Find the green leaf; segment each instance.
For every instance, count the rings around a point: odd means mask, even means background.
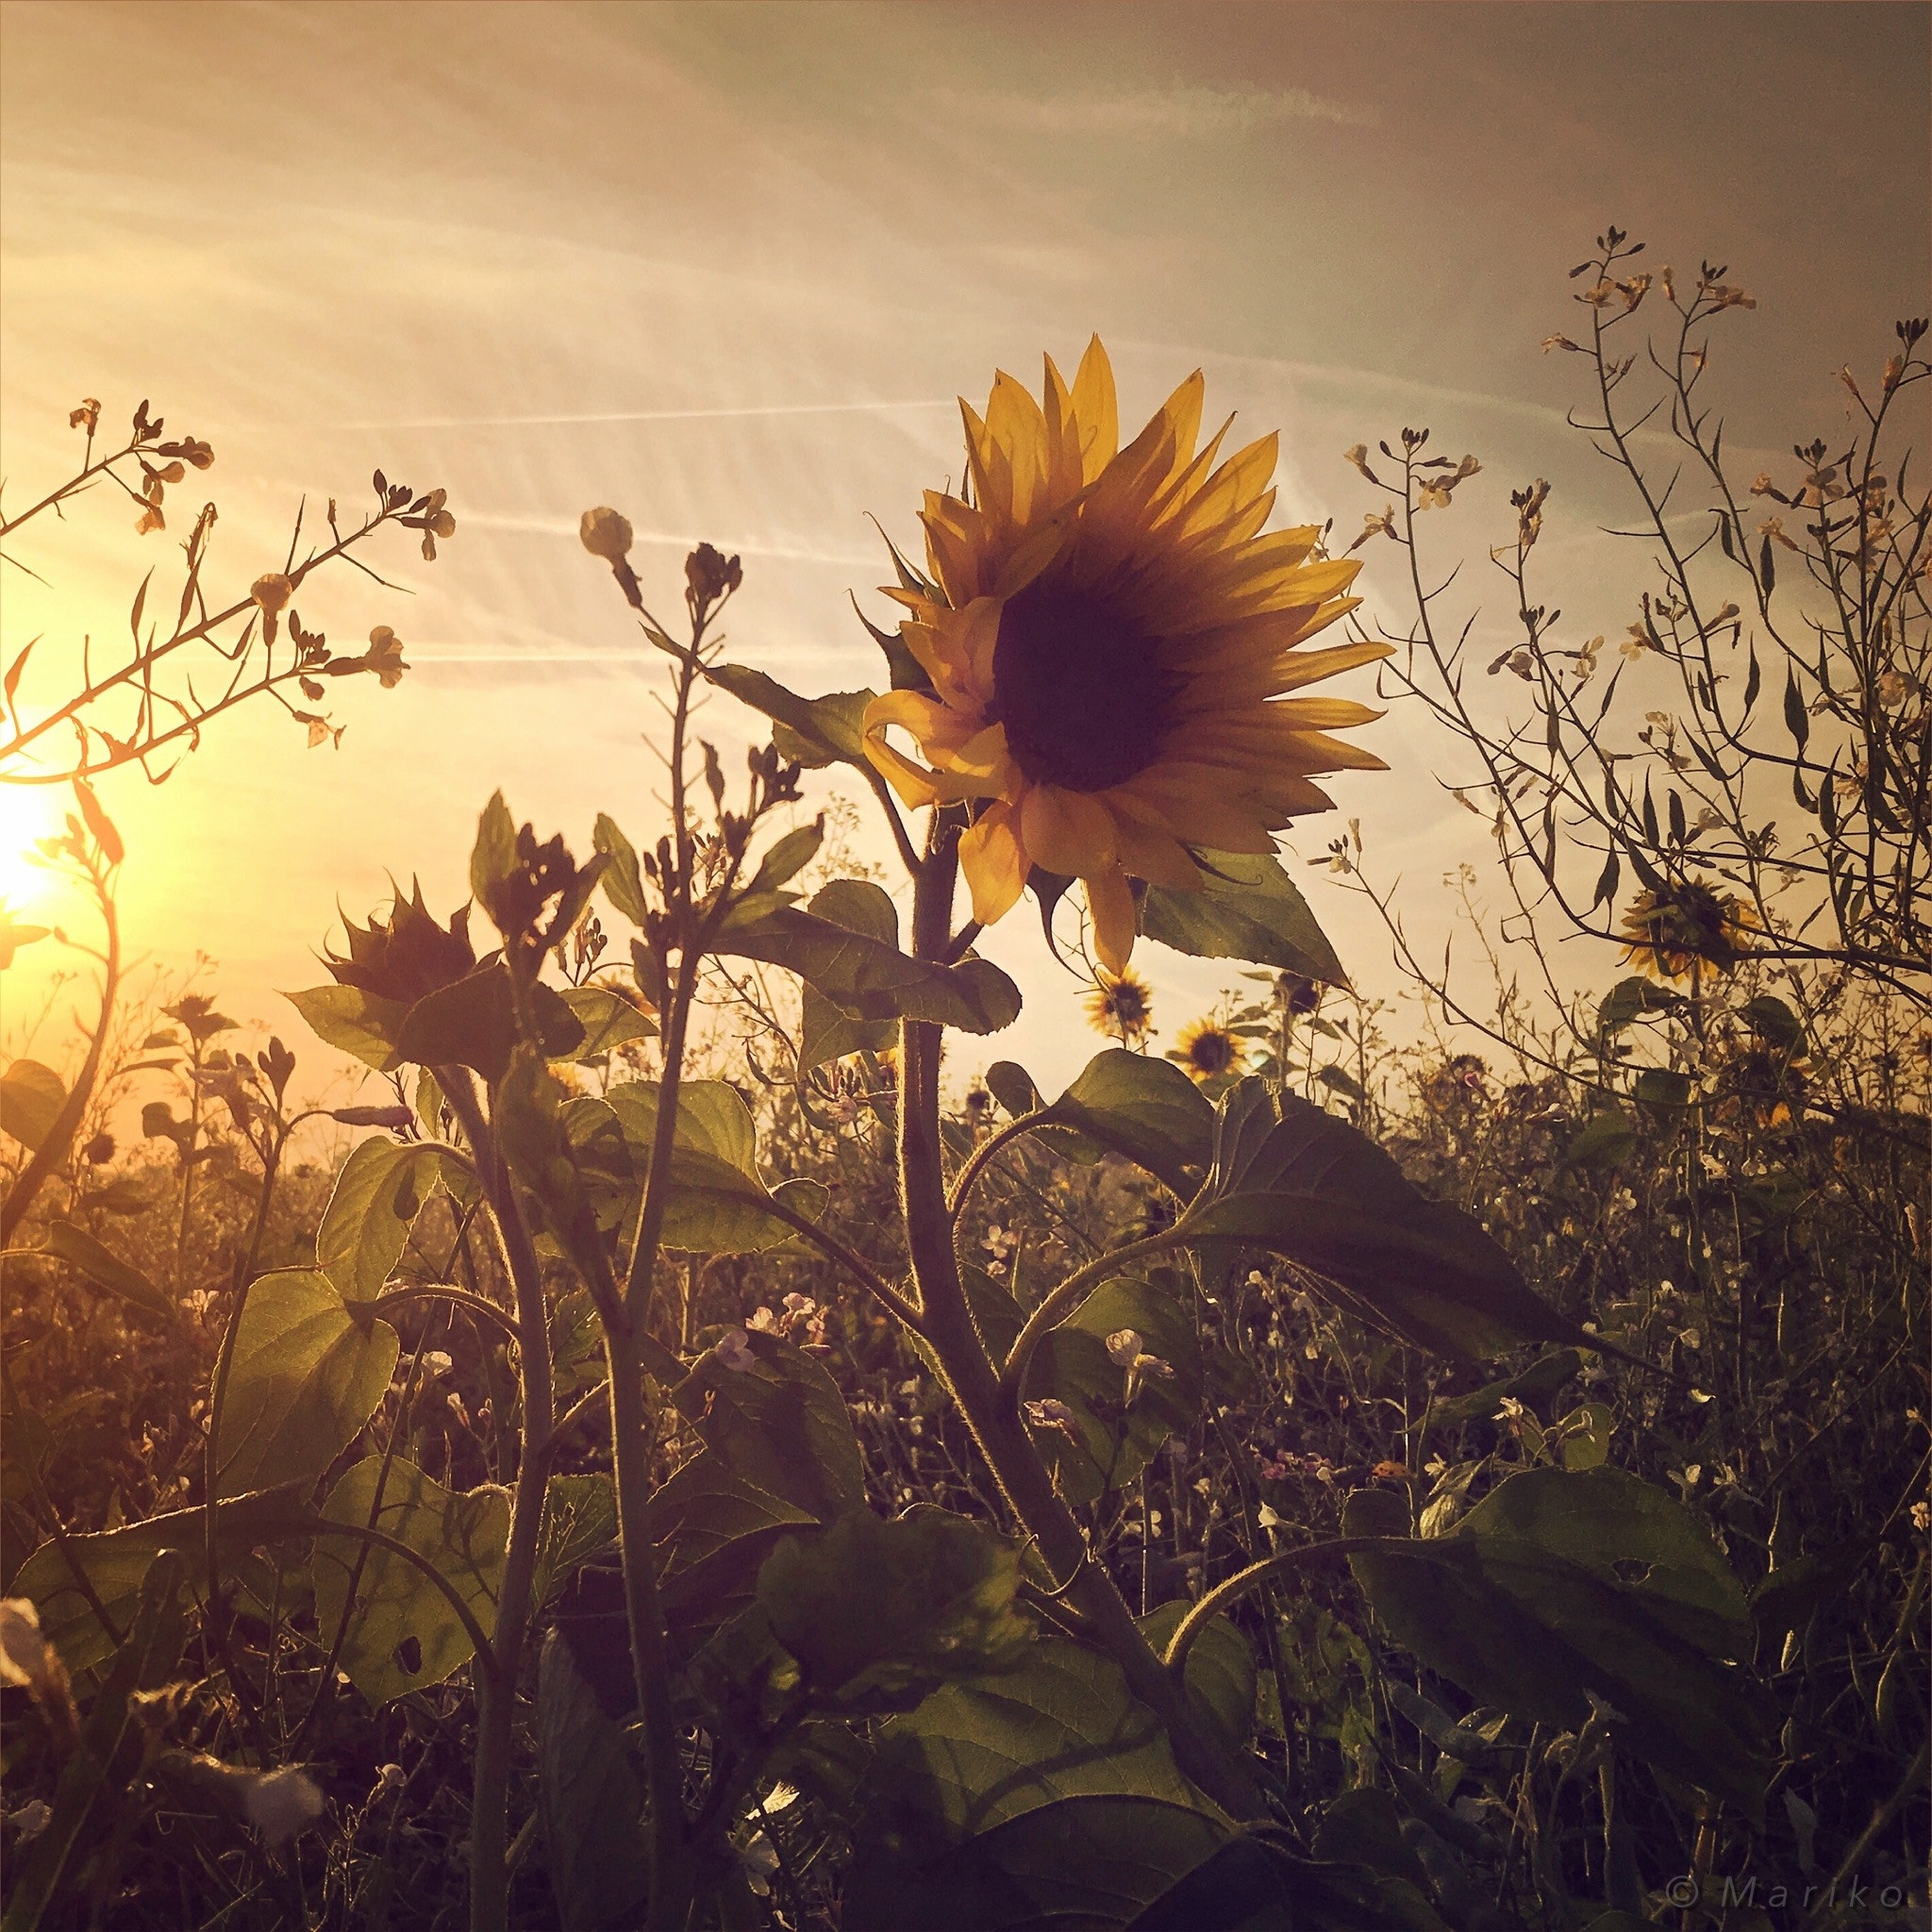
[[[1293,1095],[1281,1095],[1279,1120],[1263,1081],[1250,1077],[1224,1095],[1217,1122],[1213,1165],[1203,1196],[1179,1224],[1191,1245],[1263,1247],[1324,1278],[1348,1302],[1423,1347],[1470,1357],[1486,1357],[1532,1340],[1599,1345],[1534,1294],[1505,1253],[1468,1214],[1421,1194],[1388,1156],[1353,1127]]]
[[[679,1087],[672,1164],[672,1188],[661,1238],[668,1248],[697,1253],[740,1253],[769,1249],[793,1238],[791,1228],[764,1210],[770,1195],[758,1170],[755,1124],[743,1098],[727,1082],[685,1080]],[[617,1122],[640,1182],[646,1179],[656,1129],[659,1088],[653,1082],[627,1082],[609,1089],[604,1101]]]
[[[1188,1654],[1185,1681],[1191,1699],[1206,1711],[1232,1751],[1244,1751],[1254,1732],[1257,1674],[1253,1649],[1242,1634],[1225,1615],[1213,1618],[1199,1633]],[[1162,1656],[1191,1602],[1176,1599],[1136,1620],[1151,1646]]]
[[[32,1152],[39,1152],[68,1098],[64,1083],[53,1070],[28,1058],[13,1060],[0,1078],[0,1129]]]
[[[783,758],[814,769],[841,761],[866,770],[862,722],[864,710],[875,694],[869,691],[835,693],[812,700],[792,692],[761,672],[745,666],[722,663],[706,668],[706,677],[774,722],[774,741]]]
[[[1043,1106],[1036,1082],[1024,1067],[1013,1061],[1000,1060],[989,1066],[984,1076],[988,1089],[1008,1116],[1016,1119]]]
[[[1672,996],[1642,977],[1632,975],[1619,981],[1599,1005],[1597,1018],[1599,1031],[1607,1036],[1615,1036],[1647,1011],[1669,1010]]]
[[[1191,1428],[1199,1414],[1202,1374],[1198,1345],[1189,1307],[1175,1292],[1139,1279],[1120,1278],[1099,1287],[1067,1323],[1048,1333],[1028,1367],[1025,1392],[1029,1398],[1055,1397],[1072,1409],[1080,1440],[1076,1446],[1060,1427],[1035,1428],[1032,1439],[1069,1500],[1083,1504],[1134,1481],[1172,1434]],[[1140,1334],[1142,1351],[1167,1362],[1173,1375],[1141,1374],[1131,1403],[1127,1401],[1128,1374],[1108,1353],[1107,1338],[1127,1328]]]
[[[1674,1500],[1630,1474],[1606,1466],[1581,1471],[1537,1469],[1506,1480],[1443,1537],[1390,1545],[1351,1557],[1357,1579],[1395,1639],[1477,1700],[1528,1720],[1577,1730],[1590,1715],[1591,1694],[1617,1713],[1609,1731],[1621,1749],[1755,1811],[1768,1773],[1771,1727],[1761,1696],[1736,1660],[1747,1653],[1752,1635],[1740,1590],[1701,1526]],[[1360,1495],[1344,1517],[1345,1534],[1375,1533]]]
[[[150,1316],[170,1323],[176,1313],[173,1302],[139,1271],[119,1258],[92,1235],[71,1223],[57,1220],[49,1226],[44,1242],[45,1251],[60,1258],[98,1284]]]
[[[474,1655],[472,1641],[450,1602],[419,1568],[394,1553],[343,1537],[319,1537],[312,1559],[320,1642],[330,1646],[348,1617],[339,1664],[373,1706],[442,1681]],[[372,1456],[352,1466],[333,1487],[322,1512],[326,1521],[377,1528],[418,1553],[450,1582],[486,1632],[491,1630],[510,1518],[508,1493],[495,1487],[464,1493],[448,1491],[405,1457],[391,1459],[375,1507],[382,1457]]]
[[[406,1246],[411,1223],[437,1183],[441,1168],[441,1151],[433,1145],[371,1138],[354,1148],[340,1173],[316,1236],[317,1265],[347,1302],[367,1301],[380,1295]]]
[[[972,958],[953,967],[919,960],[816,909],[810,911],[795,907],[741,907],[727,916],[712,945],[720,955],[761,959],[792,971],[852,1018],[876,1022],[903,1017],[929,1021],[974,1034],[990,1033],[1009,1024],[1019,1012],[1022,996],[1013,982],[988,959]]]
[[[426,1066],[458,1064],[470,1067],[492,1084],[503,1077],[517,1041],[514,1002],[508,972],[497,959],[419,999],[409,1008],[398,1032],[397,1053],[400,1059]],[[562,996],[540,980],[530,987],[531,1007],[544,1056],[551,1058],[571,1058],[584,1046],[584,1027]]]
[[[42,1631],[75,1676],[97,1670],[115,1655],[115,1640],[104,1628],[74,1577],[69,1556],[86,1576],[118,1632],[125,1632],[135,1613],[143,1579],[158,1553],[169,1548],[195,1554],[188,1576],[197,1597],[206,1590],[206,1565],[201,1562],[207,1517],[200,1506],[158,1516],[108,1532],[68,1535],[65,1553],[52,1540],[39,1546],[16,1573],[8,1590],[35,1602]],[[216,1509],[217,1557],[226,1574],[258,1546],[311,1534],[315,1514],[304,1507],[299,1483],[221,1501]]]
[[[645,1808],[644,1790],[623,1731],[605,1712],[576,1666],[567,1642],[553,1629],[540,1653],[537,1707],[539,1792],[544,1858],[562,1932],[608,1932],[643,1923],[649,1890],[649,1854],[641,1821]]]
[[[1611,1105],[1597,1112],[1571,1141],[1561,1163],[1562,1169],[1613,1167],[1626,1159],[1635,1147],[1635,1134],[1630,1120],[1621,1108]]]
[[[1198,957],[1235,958],[1275,967],[1327,984],[1345,986],[1348,982],[1336,955],[1295,885],[1273,855],[1232,854],[1202,851],[1204,886],[1190,892],[1150,886],[1140,906],[1140,930],[1148,937],[1183,953]]]
[[[1189,1808],[1206,1808],[1174,1763],[1166,1734],[1155,1715],[1131,1696],[1120,1668],[1111,1659],[1067,1640],[1046,1637],[1035,1642],[1016,1669],[943,1685],[911,1713],[889,1720],[880,1732],[877,1754],[860,1794],[861,1813],[873,1807],[911,1810],[955,1840],[969,1837],[1063,1798],[1085,1795],[1147,1796]]]
[[[18,1838],[8,1862],[10,1897],[5,1923],[8,1932],[34,1932],[59,1887],[63,1873],[106,1785],[111,1792],[125,1775],[124,1740],[129,1724],[130,1704],[139,1691],[158,1691],[176,1670],[186,1629],[179,1600],[187,1565],[178,1552],[160,1555],[142,1576],[129,1635],[107,1671],[73,1749],[66,1754],[55,1788],[51,1814],[35,1836],[23,1843]]]
[[[861,1052],[880,1053],[896,1042],[897,1020],[891,1017],[867,1022],[852,1017],[808,982],[804,985],[799,1071],[801,1074],[827,1061]],[[808,908],[812,914],[896,950],[898,945],[898,909],[881,889],[866,880],[833,880],[813,898]]]
[[[827,1524],[865,1501],[864,1471],[844,1397],[824,1368],[788,1341],[754,1331],[747,1337],[753,1360],[748,1368],[731,1369],[713,1352],[702,1357],[673,1398],[714,1456],[735,1474]]]
[[[822,813],[814,823],[797,827],[779,838],[766,852],[758,871],[743,891],[747,898],[780,890],[816,857],[824,841],[824,818]]]
[[[613,1049],[629,1041],[657,1037],[659,1030],[655,1021],[615,991],[594,984],[563,990],[559,996],[583,1031],[582,1042],[567,1056],[552,1056],[582,1061],[608,1056]]]
[[[787,1539],[766,1559],[758,1574],[758,1596],[774,1637],[799,1660],[807,1685],[845,1710],[871,1714],[909,1707],[947,1677],[999,1670],[1017,1660],[1032,1637],[1031,1624],[1014,1612],[1020,1565],[1012,1549],[966,1519],[933,1507],[921,1507],[890,1523],[860,1507],[811,1541]]]
[[[843,1900],[841,1925],[859,1932],[1116,1932],[1211,1857],[1231,1835],[1225,1822],[1186,1805],[1137,1795],[1097,1793],[1068,1798],[1024,1813],[956,1846],[938,1835],[895,1828],[897,1820],[874,1822],[861,1838]],[[1233,1921],[1194,1916],[1186,1921],[1188,1932],[1231,1932]],[[1291,1922],[1278,1916],[1264,1923],[1278,1927]],[[1285,1907],[1287,1894],[1277,1891],[1273,1902]]]
[[[402,1002],[384,998],[351,986],[330,985],[285,994],[315,1034],[326,1043],[381,1073],[392,1072],[405,1063],[396,1044],[408,1008]]]
[[[536,1563],[533,1600],[540,1607],[549,1601],[581,1564],[617,1541],[618,1526],[613,1478],[601,1473],[552,1475],[545,1485],[544,1511]]]
[[[488,913],[501,885],[516,867],[516,826],[501,790],[494,792],[480,816],[469,869],[472,896]]]
[[[1635,1098],[1640,1104],[1668,1109],[1681,1109],[1690,1104],[1694,1091],[1694,1082],[1690,1074],[1671,1069],[1648,1068],[1639,1072],[1632,1090]]]
[[[1156,1175],[1178,1199],[1189,1199],[1201,1183],[1212,1155],[1214,1110],[1187,1075],[1171,1062],[1114,1047],[1097,1055],[1048,1111],[1055,1124],[1072,1129],[1098,1154],[1101,1149],[1122,1154]]]
[[[1583,1357],[1575,1348],[1562,1348],[1541,1357],[1519,1374],[1491,1383],[1468,1394],[1433,1403],[1426,1417],[1430,1425],[1492,1419],[1504,1397],[1513,1397],[1530,1406],[1538,1407],[1582,1369]]]
[[[593,850],[607,858],[607,866],[599,880],[611,906],[634,925],[641,928],[645,921],[646,901],[637,853],[625,834],[608,815],[599,813],[593,831]]]
[[[654,1543],[665,1556],[659,1590],[665,1615],[675,1624],[715,1624],[750,1599],[758,1567],[781,1537],[818,1525],[818,1516],[739,1474],[722,1456],[709,1449],[682,1465],[652,1493],[648,1519]]]
[[[358,1432],[388,1390],[399,1352],[398,1336],[389,1323],[351,1310],[331,1280],[316,1271],[284,1270],[259,1275],[249,1288],[240,1323],[225,1400],[214,1420],[217,1495],[231,1496],[294,1478],[319,1475]]]
[[[1802,1050],[1807,1043],[1803,1024],[1786,1002],[1773,995],[1757,995],[1745,1003],[1740,1014],[1753,1031],[1775,1050],[1790,1053]]]

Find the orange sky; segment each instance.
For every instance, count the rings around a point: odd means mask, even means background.
[[[1621,630],[1633,591],[1591,528],[1623,513],[1562,415],[1575,370],[1535,345],[1567,319],[1563,275],[1607,219],[1651,239],[1654,260],[1722,259],[1761,305],[1727,340],[1723,374],[1740,468],[1843,423],[1833,370],[1883,358],[1894,316],[1927,306],[1930,12],[1923,5],[1097,6],[150,5],[0,6],[0,425],[9,505],[64,473],[69,407],[96,393],[119,422],[141,397],[216,447],[217,579],[239,590],[279,558],[301,494],[359,500],[371,470],[448,491],[460,528],[434,568],[388,550],[412,597],[370,593],[340,575],[304,616],[343,641],[392,624],[416,668],[397,691],[344,687],[341,750],[308,752],[280,716],[241,712],[159,792],[124,775],[102,789],[130,835],[124,901],[131,941],[175,966],[211,953],[226,1009],[300,1031],[272,990],[310,983],[338,903],[357,917],[413,870],[444,911],[458,901],[476,809],[500,783],[517,812],[586,846],[596,809],[655,838],[649,664],[612,589],[575,541],[578,511],[608,500],[633,519],[646,588],[674,606],[682,550],[701,536],[745,556],[734,654],[808,691],[874,681],[876,661],[845,600],[881,580],[869,511],[908,541],[920,490],[958,472],[956,396],[1104,334],[1137,421],[1195,365],[1249,432],[1284,429],[1281,519],[1357,525],[1374,502],[1339,452],[1416,422],[1486,462],[1441,532],[1474,559],[1503,534],[1508,488],[1542,474],[1557,482],[1547,556],[1585,632]],[[5,646],[123,636],[132,586],[175,538],[134,539],[124,506],[99,496],[18,552],[53,588],[0,577]],[[1398,770],[1341,779],[1336,791],[1426,927],[1446,866],[1488,860],[1477,823],[1440,801],[1445,749],[1400,711],[1363,734]],[[1024,909],[988,945],[1029,991],[1029,1011],[992,1049],[1027,1059],[1049,1091],[1092,1049]],[[1364,984],[1391,985],[1374,934],[1324,874],[1303,872],[1318,911]],[[1169,1035],[1230,975],[1148,947]],[[721,699],[710,719],[728,748],[749,728]],[[1314,819],[1297,836],[1312,853],[1338,828]],[[1395,591],[1373,548],[1364,591]]]

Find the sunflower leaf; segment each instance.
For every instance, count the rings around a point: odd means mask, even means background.
[[[1273,856],[1202,852],[1203,887],[1191,892],[1149,885],[1140,904],[1140,932],[1175,950],[1197,957],[1236,958],[1276,967],[1325,984],[1347,986],[1346,974],[1298,889]]]
[[[1020,1010],[1021,997],[1016,985],[991,961],[973,958],[955,967],[913,958],[867,930],[855,929],[857,913],[841,900],[833,917],[794,907],[742,908],[727,917],[712,945],[718,954],[761,959],[791,970],[849,1017],[871,1022],[903,1018],[930,1021],[979,1035],[1009,1025]]]
[[[1047,1111],[1053,1124],[1072,1130],[1097,1150],[1122,1154],[1151,1173],[1184,1202],[1193,1193],[1211,1156],[1214,1128],[1213,1110],[1188,1075],[1169,1062],[1114,1047],[1099,1054]]]
[[[1373,1141],[1324,1110],[1286,1093],[1276,1107],[1262,1080],[1248,1077],[1223,1098],[1216,1127],[1212,1165],[1201,1198],[1179,1224],[1191,1245],[1266,1248],[1329,1282],[1344,1300],[1419,1345],[1467,1358],[1482,1357],[1534,1340],[1604,1348],[1536,1295],[1502,1250],[1470,1215],[1421,1193]]]
[[[869,691],[831,693],[814,700],[791,691],[760,671],[745,666],[722,662],[705,669],[708,679],[770,718],[774,724],[774,742],[787,759],[812,768],[841,762],[866,769],[862,723],[864,710],[875,694]]]

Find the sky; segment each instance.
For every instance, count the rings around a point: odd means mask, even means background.
[[[883,621],[881,525],[913,543],[920,492],[960,473],[958,405],[1004,367],[1037,387],[1043,350],[1069,368],[1096,330],[1112,352],[1129,428],[1199,366],[1212,416],[1283,433],[1278,519],[1354,528],[1381,503],[1340,455],[1415,424],[1485,464],[1435,530],[1488,625],[1505,608],[1476,567],[1514,527],[1507,492],[1540,475],[1554,482],[1545,554],[1581,634],[1620,631],[1632,614],[1641,558],[1595,534],[1627,511],[1565,417],[1581,361],[1537,346],[1574,314],[1566,275],[1609,221],[1648,241],[1653,263],[1721,262],[1759,302],[1720,343],[1728,446],[1746,472],[1845,422],[1839,366],[1876,367],[1932,279],[1932,10],[1920,4],[962,5],[277,4],[0,4],[0,472],[14,508],[68,473],[71,407],[96,394],[118,424],[140,399],[216,448],[165,535],[136,538],[125,503],[102,492],[22,534],[0,588],[5,657],[42,633],[32,673],[57,686],[83,637],[125,637],[128,598],[207,495],[221,507],[211,580],[241,590],[281,559],[298,503],[364,501],[371,471],[447,491],[459,526],[432,566],[397,540],[371,559],[408,592],[326,575],[302,615],[343,643],[391,624],[414,668],[397,690],[339,686],[340,747],[306,750],[299,728],[263,706],[237,711],[161,789],[124,773],[101,787],[128,837],[122,906],[130,945],[176,973],[206,953],[225,1010],[302,1036],[276,991],[318,982],[321,947],[415,873],[443,913],[461,901],[476,812],[499,785],[516,813],[586,849],[599,809],[647,843],[660,827],[652,655],[575,531],[583,508],[609,502],[632,519],[646,594],[675,608],[684,550],[702,538],[744,558],[730,654],[808,693],[880,681],[850,595]],[[1495,867],[1480,825],[1444,797],[1454,751],[1401,707],[1360,734],[1394,769],[1336,781],[1341,812],[1293,828],[1297,858],[1316,857],[1349,815],[1419,933],[1441,927],[1445,870]],[[985,941],[1028,994],[1021,1021],[956,1063],[1019,1057],[1051,1092],[1097,1047],[1024,908]],[[1385,939],[1339,881],[1290,859],[1359,986],[1393,993]],[[1142,947],[1165,1036],[1213,1001],[1232,969]],[[1398,552],[1374,544],[1357,590],[1399,625]],[[0,792],[0,846],[23,844],[43,806]],[[719,698],[705,718],[734,763],[753,723]],[[39,948],[8,975],[0,1032],[27,1011]],[[0,890],[35,910],[34,883],[0,853]],[[1372,698],[1369,671],[1333,688]]]

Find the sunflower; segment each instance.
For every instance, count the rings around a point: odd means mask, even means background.
[[[1190,1024],[1177,1036],[1175,1047],[1167,1055],[1198,1083],[1207,1084],[1242,1070],[1246,1054],[1241,1041],[1220,1020],[1208,1016]]]
[[[1679,981],[1690,978],[1702,968],[1721,976],[1731,973],[1746,951],[1745,935],[1759,925],[1753,908],[1739,896],[1721,894],[1702,878],[1672,882],[1640,892],[1620,922],[1626,940],[1622,959],[1655,979]]]
[[[1084,1000],[1090,1023],[1099,1032],[1119,1039],[1124,1047],[1136,1047],[1143,1042],[1152,1025],[1152,990],[1130,968],[1115,974],[1102,970]]]
[[[886,591],[909,609],[900,633],[933,687],[876,697],[864,713],[867,755],[911,808],[967,801],[973,819],[958,846],[977,922],[990,924],[1013,907],[1034,868],[1084,881],[1100,963],[1116,974],[1127,965],[1137,926],[1130,878],[1185,891],[1201,886],[1198,852],[1273,853],[1273,832],[1332,803],[1311,775],[1384,762],[1328,733],[1380,715],[1350,700],[1285,695],[1389,652],[1366,641],[1305,651],[1306,641],[1359,602],[1343,595],[1358,565],[1314,558],[1320,531],[1312,526],[1261,533],[1273,507],[1276,437],[1267,436],[1216,464],[1227,425],[1196,451],[1205,386],[1198,371],[1181,385],[1134,441],[1120,450],[1112,370],[1095,337],[1070,389],[1049,357],[1041,402],[1007,374],[997,375],[984,419],[964,403],[969,495],[927,491],[923,517],[931,581]],[[908,731],[927,763],[914,762],[887,741],[892,726]]]

